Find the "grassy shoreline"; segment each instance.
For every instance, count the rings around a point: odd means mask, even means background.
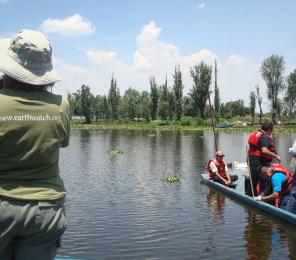
[[[176,130],[195,131],[212,130],[212,127],[209,125],[203,125],[191,124],[173,121],[174,122],[166,121],[168,122],[163,122],[159,120],[148,122],[121,121],[107,121],[93,122],[90,124],[86,124],[81,121],[72,120],[70,125],[72,129],[97,130],[159,130]],[[218,132],[222,132],[245,133],[249,133],[261,127],[258,125],[253,126],[238,127],[220,128],[214,128]],[[282,125],[274,127],[273,135],[285,135],[296,134],[296,126],[291,126]]]

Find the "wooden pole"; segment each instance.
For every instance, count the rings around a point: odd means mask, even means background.
[[[249,155],[248,152],[248,146],[246,146],[247,162],[248,168],[247,166],[248,170],[249,176],[251,187],[252,196],[255,197],[254,192],[252,177],[252,175],[250,169]]]
[[[215,128],[214,124],[213,111],[211,103],[210,95],[210,91],[208,91],[208,95],[209,105],[211,116],[212,128],[214,136],[215,150],[215,151],[219,151],[218,150],[216,135]]]

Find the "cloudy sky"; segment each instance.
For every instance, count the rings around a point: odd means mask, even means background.
[[[189,69],[203,60],[211,66],[217,58],[218,66],[218,84],[220,88],[222,102],[241,99],[248,105],[250,92],[259,83],[266,111],[269,103],[265,97],[266,86],[260,75],[260,66],[263,60],[273,54],[283,55],[286,63],[286,76],[296,68],[296,1],[290,0],[209,0],[205,1],[183,0],[104,0],[54,0],[48,1],[26,0],[0,0],[0,38],[11,38],[13,34],[23,28],[39,30],[45,33],[52,42],[55,66],[61,77],[61,82],[57,83],[54,92],[62,94],[76,91],[83,84],[88,84],[94,94],[107,94],[113,74],[117,81],[122,95],[129,86],[139,90],[150,90],[149,78],[155,76],[157,83],[163,84],[167,75],[170,86],[172,86],[172,76],[175,65],[180,65],[183,75],[185,95],[193,85]]]

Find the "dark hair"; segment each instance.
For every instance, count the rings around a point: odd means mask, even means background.
[[[271,131],[273,130],[273,124],[270,122],[263,122],[261,126],[261,129],[264,131],[272,130]]]
[[[53,84],[39,85],[34,85],[22,82],[21,82],[6,75],[4,75],[2,79],[3,83],[2,81],[0,85],[0,90],[2,84],[2,88],[8,88],[10,89],[23,91],[30,92],[37,92],[46,91],[48,88],[53,86]]]

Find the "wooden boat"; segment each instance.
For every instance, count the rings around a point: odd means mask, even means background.
[[[227,187],[219,183],[213,181],[209,179],[209,174],[207,173],[201,174],[201,177],[205,183],[209,186],[221,191],[222,192],[229,196],[239,200],[263,211],[266,213],[276,217],[282,220],[295,226],[296,226],[296,214],[294,214],[285,210],[276,207],[269,204],[265,202],[259,201],[257,201],[253,198],[245,194],[244,188],[244,184],[245,178],[243,174],[239,172],[234,172],[234,174],[238,175],[238,179],[235,183],[238,185],[235,189]]]
[[[234,126],[234,123],[226,123],[217,125],[216,124],[216,128],[228,128]]]

